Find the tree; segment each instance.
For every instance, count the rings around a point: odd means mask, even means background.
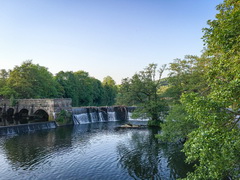
[[[53,79],[53,75],[44,67],[37,64],[33,64],[32,61],[24,61],[21,66],[15,66],[15,68],[11,71],[8,79],[7,80],[7,86],[11,89],[17,93],[17,95],[16,93],[17,98],[46,98],[61,97],[62,93],[59,89],[58,87],[59,87],[58,83]]]
[[[102,84],[104,85],[115,86],[116,84],[116,83],[113,79],[113,78],[109,76],[105,76],[107,77],[104,77]]]
[[[71,71],[69,71],[65,72],[61,71],[56,74],[55,79],[60,85],[63,90],[63,98],[72,98],[72,105],[74,106],[78,106],[79,104],[78,90],[77,85],[77,81],[73,72]]]
[[[192,118],[188,118],[188,115],[185,109],[185,106],[180,103],[179,104],[175,104],[170,110],[168,115],[167,115],[166,119],[162,125],[160,126],[162,127],[161,134],[159,134],[155,137],[157,137],[163,141],[166,142],[175,142],[173,143],[181,142],[185,142],[187,139],[188,134],[198,127],[194,119]]]
[[[240,5],[239,0],[225,0],[223,3],[217,6],[218,13],[215,20],[209,21],[208,22],[209,27],[204,29],[204,34],[203,38],[207,48],[206,53],[209,57],[211,59],[206,67],[206,72],[204,75],[207,80],[209,91],[208,95],[202,95],[198,93],[187,93],[182,96],[182,101],[186,108],[188,115],[196,121],[198,128],[193,131],[188,135],[188,139],[184,146],[184,151],[187,156],[187,162],[198,162],[195,166],[196,170],[188,175],[187,179],[222,179],[226,178],[231,179],[239,179],[240,171],[240,132],[239,128],[240,90],[240,75],[239,71],[240,67],[240,9]]]
[[[103,87],[103,100],[102,104],[105,105],[110,106],[114,104],[115,104],[115,100],[117,93],[117,89],[115,81],[111,78],[113,77],[108,76],[104,78],[102,83]]]
[[[182,104],[181,100],[181,96],[185,93],[189,93],[193,92],[201,94],[201,95],[209,93],[207,82],[206,84],[206,79],[204,76],[206,65],[210,59],[203,55],[200,57],[187,55],[183,60],[179,59],[175,59],[173,63],[170,63],[169,69],[170,71],[169,76],[167,79],[169,84],[167,90],[162,95],[168,98],[168,102],[171,107],[169,111],[169,115],[166,118],[162,127],[162,133],[158,137],[165,141],[170,141],[175,142],[180,141],[184,141],[187,139],[187,135],[191,132],[198,127],[197,124],[193,118],[188,118],[188,114],[186,111],[186,107]]]
[[[160,93],[159,95],[158,90],[161,86],[161,80],[162,74],[166,66],[162,66],[157,72],[157,64],[148,64],[150,65],[143,70],[145,71],[140,71],[140,72],[133,75],[131,79],[129,78],[124,79],[122,82],[120,90],[118,97],[118,104],[123,103],[126,105],[134,105],[138,106],[139,113],[144,114],[146,114],[151,120],[156,122],[159,125],[163,120],[165,116],[168,109],[165,99],[161,98]]]
[[[0,72],[0,98],[1,96],[5,98],[10,98],[11,96],[15,96],[16,94],[16,92],[7,86],[7,80],[9,76],[9,72],[4,69],[1,69]]]
[[[103,99],[102,95],[103,97],[104,90],[101,82],[93,77],[89,77],[89,75],[87,72],[83,71],[72,72],[72,71],[68,72],[64,72],[62,71],[58,73],[57,73],[55,78],[56,80],[61,86],[64,90],[64,94],[63,97],[68,98],[72,98],[72,102],[73,106],[95,106],[102,105]]]
[[[186,55],[184,59],[175,59],[173,63],[170,63],[168,70],[170,71],[169,76],[167,79],[168,83],[168,87],[166,91],[164,92],[164,96],[168,97],[171,99],[170,104],[179,104],[180,102],[180,98],[183,93],[193,92],[197,92],[206,94],[208,91],[206,82],[206,78],[203,76],[206,70],[206,65],[209,61],[209,58],[207,58],[204,53],[201,57],[190,55]]]

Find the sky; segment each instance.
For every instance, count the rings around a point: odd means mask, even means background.
[[[12,69],[16,66],[20,66],[25,60],[32,60],[32,62],[48,68],[51,73],[55,74],[60,71],[74,71],[82,70],[88,72],[90,76],[94,77],[102,81],[104,77],[111,76],[120,85],[122,78],[131,77],[137,72],[141,71],[151,63],[155,63],[159,65],[168,64],[177,58],[184,58],[185,55],[200,55],[203,48],[202,34],[202,28],[207,27],[207,20],[214,19],[217,12],[215,6],[223,2],[221,0],[0,0],[0,69]]]

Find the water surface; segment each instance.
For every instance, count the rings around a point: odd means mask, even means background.
[[[114,180],[147,179],[174,179],[186,176],[186,172],[192,168],[185,164],[183,154],[180,152],[181,146],[177,145],[169,145],[160,143],[154,136],[158,131],[158,129],[131,129],[117,130],[114,128],[123,122],[109,122],[107,123],[97,123],[57,128],[57,129],[13,136],[4,137],[0,137],[0,179],[8,180],[17,179],[34,179],[51,180],[56,179],[60,180],[73,179],[77,179],[96,180],[94,179]]]

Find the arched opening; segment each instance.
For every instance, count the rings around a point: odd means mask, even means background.
[[[26,109],[22,109],[18,112],[20,113],[15,113],[15,120],[17,124],[19,120],[20,124],[24,124],[28,123],[28,118],[29,120],[28,113],[29,111]]]
[[[7,121],[9,124],[13,124],[15,122],[13,121],[14,109],[13,108],[9,108],[7,111]]]
[[[32,121],[37,122],[41,122],[48,121],[49,117],[48,113],[45,111],[41,109],[37,110],[34,114],[34,120]]]

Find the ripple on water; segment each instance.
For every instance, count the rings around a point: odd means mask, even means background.
[[[158,141],[154,140],[154,134],[147,129],[141,130],[124,130],[114,131],[114,126],[108,127],[106,123],[99,126],[95,125],[88,125],[69,128],[59,128],[54,131],[42,133],[34,133],[30,135],[26,135],[8,138],[0,138],[0,164],[1,178],[6,179],[42,179],[46,180],[51,179],[102,179],[106,180],[119,179],[148,179],[161,177],[163,179],[171,179],[173,172],[177,172],[176,168],[172,166],[178,155],[175,151],[171,151],[172,146],[168,151],[167,147],[159,145]]]

